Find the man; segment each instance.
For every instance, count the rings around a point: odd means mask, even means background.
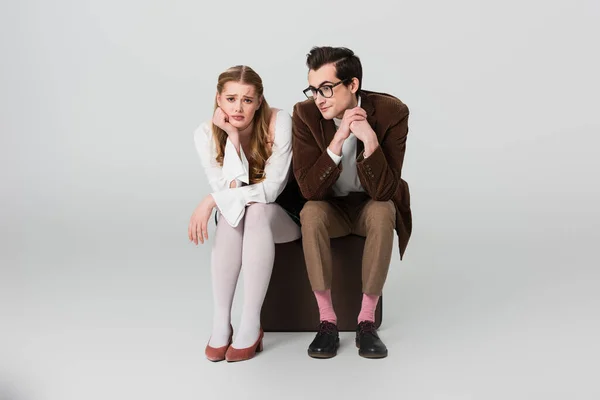
[[[366,238],[362,267],[362,284],[363,298],[356,331],[356,344],[362,357],[383,358],[389,353],[376,332],[374,313],[386,279],[392,252],[394,228],[398,235],[401,258],[407,245],[412,225],[408,185],[401,177],[408,126],[408,107],[391,95],[362,90],[362,68],[359,58],[348,48],[314,47],[307,56],[309,87],[303,91],[309,99],[295,105],[293,116],[293,171],[303,196],[308,200],[300,213],[304,253],[310,282],[319,307],[320,321],[318,332],[307,353],[314,358],[329,358],[336,355],[339,341],[336,317],[331,298],[332,262],[330,239],[355,233]]]

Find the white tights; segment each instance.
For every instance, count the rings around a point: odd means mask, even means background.
[[[275,251],[275,243],[283,243],[293,241],[301,237],[301,232],[299,227],[277,203],[255,203],[247,206],[243,219],[236,228],[231,227],[223,217],[219,218],[212,248],[211,261],[212,282],[214,301],[213,329],[209,344],[212,348],[227,345],[230,334],[231,312],[234,294],[240,270],[244,270],[244,295],[243,308],[240,326],[236,331],[233,347],[240,349],[249,347],[255,343],[259,336],[261,307],[268,288],[273,266]]]

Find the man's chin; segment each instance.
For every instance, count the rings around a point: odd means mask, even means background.
[[[324,112],[320,110],[320,111],[324,119],[329,120],[333,119],[335,116],[332,110],[330,109],[325,110],[325,112]]]

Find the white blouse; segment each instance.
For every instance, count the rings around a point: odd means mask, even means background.
[[[273,203],[286,186],[291,169],[292,151],[291,143],[292,139],[292,120],[290,114],[280,109],[276,114],[274,141],[271,155],[268,159],[265,166],[265,179],[261,182],[249,185],[249,163],[241,147],[239,157],[232,142],[228,138],[226,143],[223,166],[219,165],[216,160],[217,149],[212,132],[212,122],[203,123],[194,131],[194,140],[197,151],[213,192],[211,193],[221,214],[232,227],[236,227],[244,216],[246,206],[253,202],[264,203]],[[236,188],[229,188],[231,181],[236,181]],[[248,185],[242,187],[242,182]]]

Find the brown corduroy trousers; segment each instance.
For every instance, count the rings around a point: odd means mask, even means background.
[[[388,271],[392,252],[396,210],[393,201],[375,201],[363,193],[356,192],[344,197],[338,197],[321,201],[308,201],[304,206],[300,214],[304,255],[311,287],[314,291],[331,289],[332,271],[332,259],[329,239],[355,234],[366,238],[362,264],[362,283],[363,293],[374,295],[381,295]]]

